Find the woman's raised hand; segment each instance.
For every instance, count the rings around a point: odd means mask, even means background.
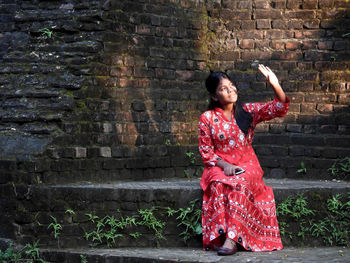
[[[259,68],[258,66],[259,71],[263,74],[272,86],[276,86],[279,85],[279,82],[277,77],[273,71],[268,67],[261,64],[259,64]]]

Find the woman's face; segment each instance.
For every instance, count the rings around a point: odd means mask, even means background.
[[[237,89],[229,79],[223,78],[220,82],[216,90],[216,91],[215,95],[212,96],[215,101],[217,101],[222,105],[224,105],[234,103],[236,102],[238,97],[237,90]]]

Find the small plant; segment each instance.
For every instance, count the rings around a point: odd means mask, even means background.
[[[138,232],[133,233],[130,234],[128,234],[134,238],[138,238],[138,237],[142,236],[142,234]]]
[[[195,209],[196,204],[199,200],[200,199],[195,199],[190,202],[189,207],[185,208],[181,208],[175,212],[179,213],[178,217],[176,219],[180,221],[181,222],[177,225],[180,226],[184,226],[185,230],[179,234],[184,237],[182,238],[185,242],[192,237],[202,234],[201,215],[201,209]]]
[[[44,28],[40,29],[37,31],[41,33],[41,37],[46,37],[51,38],[53,35],[53,31],[47,28]]]
[[[85,255],[80,254],[80,262],[83,263],[88,263],[88,262]]]
[[[302,161],[300,165],[301,165],[301,168],[297,170],[297,173],[301,173],[306,174],[307,170],[303,161]]]
[[[191,177],[189,172],[186,168],[184,171],[184,176],[185,174],[186,178],[190,179],[190,177]]]
[[[342,195],[338,194],[327,200],[327,205],[328,215],[322,219],[316,222],[313,221],[310,230],[312,236],[321,237],[323,238],[324,242],[330,245],[345,245],[349,244],[350,226],[350,200],[344,203],[341,201]]]
[[[56,218],[52,216],[50,216],[53,220],[53,222],[49,224],[48,229],[53,228],[54,233],[54,237],[55,239],[58,238],[59,234],[60,236],[60,230],[61,232],[62,228],[61,224],[58,223]]]
[[[327,170],[330,171],[333,177],[341,179],[345,179],[349,177],[350,175],[350,157],[345,157],[345,158],[338,160]]]
[[[75,213],[72,209],[68,209],[64,212],[70,214],[71,215],[75,215]]]
[[[188,158],[191,164],[194,165],[196,160],[195,154],[192,152],[187,152],[186,155]]]
[[[116,214],[120,217],[110,216],[108,215],[102,218],[99,217],[90,213],[86,214],[89,218],[89,221],[93,223],[96,227],[90,232],[85,232],[84,236],[87,240],[91,239],[93,243],[90,245],[95,246],[100,245],[106,242],[108,247],[112,247],[116,244],[116,240],[124,236],[120,231],[126,228],[127,226],[136,225],[136,216],[126,217],[125,218],[119,215],[120,211],[118,209]]]
[[[171,144],[170,140],[168,139],[166,139],[164,143],[166,146],[170,146]]]
[[[46,261],[40,257],[38,246],[39,240],[35,242],[33,243],[35,244],[26,244],[22,249],[17,252],[14,251],[13,244],[11,243],[10,245],[4,252],[0,250],[0,261],[1,263],[12,262],[27,262],[31,263],[35,262],[46,263],[48,262]]]
[[[136,224],[141,225],[142,225],[154,230],[155,234],[157,239],[165,239],[162,232],[165,225],[165,222],[160,221],[155,217],[154,213],[156,209],[156,207],[152,207],[151,209],[143,209],[138,210],[139,214],[141,218],[141,221]]]

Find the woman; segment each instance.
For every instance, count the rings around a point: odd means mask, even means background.
[[[208,110],[201,115],[199,122],[199,150],[205,165],[200,184],[204,192],[202,209],[203,241],[203,248],[207,250],[213,249],[218,251],[218,255],[230,255],[237,252],[237,243],[249,251],[266,251],[279,250],[283,248],[281,241],[276,215],[276,208],[272,188],[265,185],[262,178],[263,172],[252,146],[254,128],[259,122],[283,116],[288,112],[289,99],[283,91],[275,74],[267,67],[259,64],[259,70],[267,79],[272,86],[275,93],[275,99],[267,103],[249,103],[241,104],[237,102],[237,89],[224,72],[212,72],[206,80],[206,87],[210,94],[211,100]]]

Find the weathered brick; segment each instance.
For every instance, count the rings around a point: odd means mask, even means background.
[[[319,28],[320,20],[317,19],[314,19],[310,20],[304,21],[304,24],[303,24],[305,28],[310,29],[315,29]]]
[[[279,50],[284,50],[285,48],[285,43],[283,41],[277,40],[272,40],[271,43],[271,48]]]
[[[293,50],[300,49],[301,43],[298,41],[288,41],[287,43],[286,41],[285,48],[288,50]]]
[[[235,10],[225,9],[221,11],[221,17],[226,20],[233,20],[231,19],[240,20],[250,20],[251,18],[251,12],[249,11],[241,11]]]
[[[349,45],[349,42],[343,41],[335,41],[334,44],[334,50],[343,50],[348,49]]]
[[[271,58],[271,54],[270,52],[254,51],[245,51],[241,52],[241,58],[244,60],[256,60],[254,59],[263,60],[269,60]]]
[[[333,105],[331,104],[317,104],[317,110],[321,113],[329,113],[333,111]]]
[[[334,0],[334,7],[337,8],[350,8],[350,4],[349,1],[339,0]]]
[[[302,132],[302,128],[303,128],[301,124],[287,124],[286,129],[286,131],[291,132],[297,133],[301,133]]]
[[[302,3],[302,0],[287,0],[287,8],[290,9],[295,9],[299,8]]]
[[[318,0],[303,0],[302,7],[304,9],[317,9],[318,5]]]
[[[329,41],[331,40],[327,41],[318,41],[318,48],[322,50],[329,50],[333,48],[333,41]]]
[[[258,19],[260,20],[256,20],[256,28],[259,29],[270,29],[271,27],[271,21],[268,19]]]
[[[304,82],[300,82],[299,85],[299,91],[308,92],[313,91],[314,89],[313,84],[314,86],[313,82],[303,81]]]
[[[254,47],[254,40],[252,39],[242,39],[244,40],[240,40],[239,43],[239,47],[243,49],[253,49]]]
[[[296,146],[292,145],[294,146],[289,146],[289,155],[292,156],[303,156],[305,152],[305,147],[301,145],[294,145]]]
[[[302,29],[303,27],[303,21],[301,20],[292,19],[288,19],[287,24],[288,29]]]
[[[288,25],[287,27],[287,21],[283,20],[273,20],[272,23],[272,28],[275,29],[287,29]]]
[[[271,6],[270,5],[268,0],[256,0],[255,3],[255,8],[258,9],[267,9]]]
[[[332,8],[334,3],[334,0],[319,0],[319,8]]]
[[[266,38],[271,39],[280,39],[293,38],[294,36],[294,32],[289,30],[270,30],[266,32]]]
[[[311,19],[316,17],[316,11],[314,10],[299,10],[297,11],[286,11],[285,13],[285,17],[288,19]]]
[[[280,10],[273,10],[275,9],[266,10],[257,9],[254,13],[254,18],[257,19],[281,19],[283,18],[282,11]]]

